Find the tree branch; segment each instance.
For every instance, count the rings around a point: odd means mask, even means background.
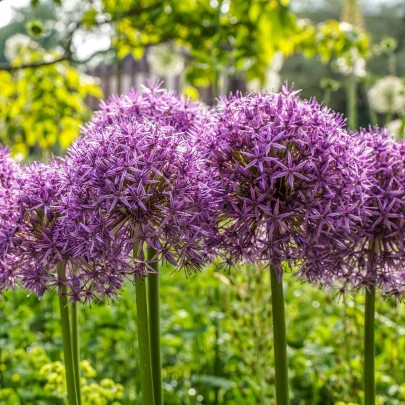
[[[72,57],[69,57],[65,55],[55,59],[51,61],[36,62],[23,64],[16,66],[10,64],[4,63],[0,63],[0,71],[15,71],[25,69],[39,68],[52,65],[66,61],[77,64],[85,64],[87,63],[96,56],[108,53],[110,51],[112,51],[111,47],[110,49],[98,51],[91,55],[87,58],[83,60],[78,60]]]
[[[24,69],[33,69],[52,65],[66,61],[77,64],[84,64],[89,62],[94,57],[100,54],[106,53],[112,49],[96,52],[88,58],[81,61],[73,58],[73,53],[71,49],[74,34],[81,26],[83,22],[82,21],[78,21],[67,35],[64,47],[65,51],[64,55],[51,61],[47,61],[27,63],[16,66],[8,63],[0,63],[0,71],[7,71],[12,72]],[[146,7],[135,7],[130,9],[125,12],[118,14],[113,18],[102,21],[94,24],[98,26],[111,23],[116,22],[127,17],[138,15],[142,13],[151,11],[161,6],[160,2]]]
[[[0,71],[10,71],[10,72],[23,69],[36,68],[42,67],[45,66],[53,65],[67,60],[67,58],[63,56],[64,57],[57,58],[51,61],[36,62],[23,64],[16,66],[6,63],[0,63]]]

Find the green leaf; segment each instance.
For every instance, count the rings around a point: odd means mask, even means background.
[[[94,8],[90,8],[83,16],[82,21],[86,28],[88,29],[92,28],[95,24],[96,22],[97,12]]]

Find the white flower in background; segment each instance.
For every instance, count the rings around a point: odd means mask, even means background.
[[[178,50],[174,45],[167,43],[163,43],[154,46],[149,49],[147,53],[147,61],[152,72],[161,78],[165,78],[169,76],[175,76],[179,74],[183,71],[184,67],[184,59]]]
[[[37,48],[37,43],[28,36],[23,34],[17,33],[6,40],[5,45],[4,53],[8,61],[10,62],[17,58],[22,52],[31,48]]]
[[[366,62],[364,58],[359,58],[354,62],[353,71],[354,75],[358,77],[365,77],[367,73],[366,72]]]
[[[279,72],[283,65],[284,60],[283,56],[281,52],[277,51],[269,64],[268,68],[266,72],[265,81],[263,85],[261,83],[259,79],[253,79],[248,82],[247,86],[249,91],[254,91],[256,92],[265,90],[270,91],[279,91],[281,84],[281,78]]]
[[[344,32],[349,32],[353,31],[353,25],[347,22],[343,21],[341,22],[339,22],[339,29]]]
[[[20,163],[23,162],[23,161],[25,157],[25,155],[21,153],[16,153],[13,158],[14,158],[14,160]]]
[[[389,134],[395,139],[404,139],[405,137],[405,119],[404,121],[400,119],[396,119],[386,124],[386,128],[387,128]]]
[[[336,61],[336,67],[339,72],[340,73],[346,76],[350,75],[352,71],[352,69],[348,64],[345,58],[341,57],[338,57]]]
[[[366,77],[366,63],[365,59],[360,56],[356,48],[351,48],[351,49],[347,56],[337,58],[336,63],[336,67],[339,72],[340,73],[346,76],[353,74],[358,77]]]
[[[405,110],[405,86],[400,78],[393,76],[388,76],[379,80],[372,86],[368,92],[369,103],[372,109],[378,113],[398,113]]]

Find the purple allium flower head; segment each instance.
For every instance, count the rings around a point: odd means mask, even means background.
[[[4,219],[0,225],[0,257],[2,268],[0,286],[2,290],[13,287],[17,280],[22,286],[40,297],[48,290],[58,286],[60,294],[62,285],[66,285],[71,301],[85,302],[93,298],[114,295],[115,291],[121,284],[121,273],[130,266],[122,258],[122,252],[112,243],[107,244],[107,238],[103,237],[103,246],[82,252],[77,250],[79,236],[71,231],[74,225],[69,218],[63,216],[66,199],[66,188],[62,178],[63,171],[59,162],[55,161],[49,165],[35,162],[21,169],[18,177],[4,195],[1,213]],[[60,262],[63,267],[63,280],[58,273],[57,266]],[[99,232],[93,239],[100,238]],[[120,278],[120,283],[116,283],[116,278]]]
[[[405,144],[396,142],[391,139],[386,130],[375,127],[368,130],[361,129],[356,135],[360,145],[369,153],[368,176],[371,186],[367,203],[368,209],[363,213],[362,232],[358,234],[356,246],[339,264],[335,263],[331,268],[330,278],[338,284],[344,282],[348,284],[348,288],[375,287],[388,294],[399,297],[405,293],[405,279],[403,270],[405,262]]]
[[[14,242],[14,231],[17,227],[16,220],[17,218],[15,210],[16,203],[13,185],[19,174],[20,169],[18,164],[10,157],[8,148],[4,148],[0,146],[0,291],[15,286],[15,279],[12,275],[12,271],[10,265],[12,261],[12,257],[8,253]]]
[[[340,230],[349,230],[355,220],[359,221],[359,212],[363,203],[363,193],[367,183],[366,172],[362,169],[360,152],[353,137],[344,129],[345,123],[343,117],[314,101],[299,100],[296,93],[284,87],[280,94],[256,94],[245,96],[238,94],[228,98],[222,97],[215,113],[216,123],[206,146],[209,160],[219,173],[226,194],[224,200],[222,242],[226,251],[233,261],[244,259],[256,262],[263,261],[270,262],[280,275],[282,262],[292,263],[313,254]],[[307,277],[322,277],[317,268],[317,273]]]
[[[45,178],[46,165],[33,164],[25,168],[21,168],[18,176],[11,184],[6,191],[1,193],[2,220],[0,226],[0,255],[2,267],[2,275],[1,286],[2,290],[14,285],[15,281],[20,278],[22,272],[32,266],[37,267],[27,258],[26,251],[30,249],[37,238],[46,238],[46,225],[50,226],[52,214],[50,207],[53,195],[51,185]],[[40,224],[45,225],[40,228]],[[34,173],[38,174],[35,178]]]
[[[65,165],[71,171],[66,181],[70,183],[69,202],[66,206],[66,216],[80,218],[84,209],[102,213],[108,221],[104,225],[110,234],[115,235],[120,232],[119,242],[122,249],[129,254],[131,248],[135,243],[139,248],[134,268],[142,272],[148,268],[150,262],[164,258],[169,262],[188,271],[193,271],[200,267],[206,258],[206,253],[203,248],[205,240],[212,236],[215,222],[213,212],[217,209],[219,196],[218,186],[195,146],[195,141],[202,130],[198,125],[191,123],[199,113],[197,105],[171,93],[153,88],[142,95],[134,92],[127,96],[112,99],[85,129],[85,135],[69,149]],[[143,246],[150,246],[156,250],[156,256],[147,262],[143,256]],[[84,228],[79,221],[78,226]]]

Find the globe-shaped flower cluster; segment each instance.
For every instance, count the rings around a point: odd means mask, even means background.
[[[200,103],[192,102],[177,94],[163,90],[158,85],[143,89],[142,94],[132,90],[127,96],[112,97],[93,118],[83,130],[84,135],[68,150],[67,157],[60,167],[61,188],[65,190],[60,200],[61,215],[69,226],[69,234],[74,236],[69,241],[75,256],[84,257],[89,252],[92,257],[99,258],[102,251],[114,249],[128,266],[118,265],[119,279],[128,278],[133,279],[152,270],[151,263],[164,259],[187,272],[199,270],[207,258],[205,242],[214,238],[216,227],[216,213],[219,205],[220,189],[213,173],[207,166],[195,143],[203,136],[204,125],[209,119],[205,109]],[[154,257],[146,259],[143,250],[148,246],[155,250]],[[133,246],[136,254],[131,259]]]
[[[18,227],[17,222],[17,216],[15,210],[15,193],[12,187],[19,173],[20,167],[11,158],[8,149],[0,146],[0,291],[14,286],[15,282],[11,269],[9,265],[13,259],[9,252],[10,248],[13,244],[13,240],[14,230]]]
[[[357,242],[355,247],[342,256],[342,260],[329,267],[323,267],[326,281],[332,280],[338,285],[353,289],[366,288],[377,288],[384,292],[397,298],[403,296],[405,284],[404,270],[405,260],[405,245],[404,241],[405,225],[405,145],[392,140],[385,129],[376,128],[362,129],[356,135],[359,142],[369,155],[368,178],[371,183],[366,204],[367,208],[362,223],[361,232],[356,236]]]
[[[143,255],[143,246],[150,246],[158,252],[155,260],[161,257],[173,264],[192,271],[202,265],[205,259],[202,243],[210,234],[213,223],[212,213],[217,207],[219,193],[216,189],[217,185],[205,168],[194,148],[190,148],[182,133],[170,126],[165,126],[142,119],[121,118],[118,123],[90,131],[70,149],[65,164],[71,172],[66,181],[77,180],[71,183],[69,201],[66,205],[66,216],[80,218],[84,209],[103,213],[108,222],[107,226],[111,234],[121,233],[122,249],[129,251],[128,246],[136,244],[138,248],[136,261],[141,267],[146,264]],[[79,220],[76,226],[85,229]]]
[[[108,245],[105,238],[98,249],[86,249],[84,253],[76,248],[81,241],[78,234],[72,232],[72,223],[69,218],[64,217],[63,203],[66,199],[66,188],[61,176],[62,170],[59,163],[55,161],[51,164],[33,163],[22,169],[18,177],[7,191],[0,196],[2,220],[0,227],[1,289],[12,287],[18,279],[22,286],[40,297],[48,290],[65,285],[72,300],[85,301],[96,297],[96,292],[105,297],[112,285],[122,287],[122,281],[113,277],[115,271],[128,267],[125,260],[121,260],[122,251],[114,248],[114,240]],[[59,263],[63,267],[63,278],[58,272],[57,267]],[[102,238],[100,230],[92,242]]]
[[[245,259],[255,262],[265,261],[273,266],[280,275],[282,262],[298,263],[308,255],[313,254],[339,233],[343,235],[351,232],[351,227],[360,220],[362,205],[368,182],[367,173],[362,164],[362,152],[352,135],[346,131],[344,118],[313,100],[300,100],[296,93],[284,86],[282,93],[256,94],[245,96],[239,95],[222,98],[216,111],[211,136],[207,136],[206,148],[210,164],[217,169],[225,192],[221,216],[223,223],[221,230],[221,239],[226,255],[234,261]],[[302,270],[308,278],[315,277],[308,268]]]
[[[358,262],[359,272],[356,276],[357,285],[374,286],[391,294],[402,295],[404,291],[405,244],[404,240],[405,230],[405,144],[396,142],[392,140],[385,129],[371,128],[367,130],[362,130],[358,133],[359,141],[365,147],[370,149],[371,159],[372,164],[369,170],[369,178],[373,184],[369,194],[369,213],[364,229],[364,234],[359,249],[360,254]]]

